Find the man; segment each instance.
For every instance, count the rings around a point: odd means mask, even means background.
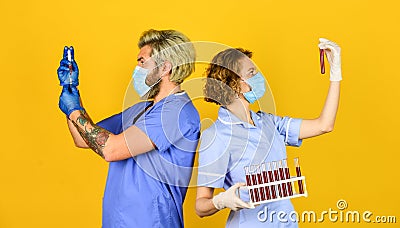
[[[185,35],[173,30],[150,30],[143,33],[138,43],[140,50],[137,60],[138,64],[135,69],[133,76],[135,91],[146,101],[140,102],[120,113],[94,124],[81,104],[79,93],[77,88],[79,71],[71,50],[72,60],[67,60],[68,48],[64,48],[64,55],[58,70],[58,75],[63,89],[60,96],[59,107],[68,116],[68,126],[76,146],[82,148],[90,148],[109,163],[109,171],[103,201],[103,227],[183,227],[183,217],[182,206],[190,179],[200,130],[198,113],[187,94],[181,90],[180,85],[194,70],[195,54],[193,46]]]

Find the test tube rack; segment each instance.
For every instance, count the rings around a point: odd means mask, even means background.
[[[295,158],[296,170],[297,176],[290,176],[290,172],[285,159],[280,161],[276,161],[264,163],[244,167],[246,175],[246,179],[247,187],[250,198],[250,202],[254,204],[260,204],[300,197],[308,197],[306,186],[305,176],[301,175],[300,167],[298,162],[298,158]],[[298,192],[296,192],[296,184],[297,182]]]

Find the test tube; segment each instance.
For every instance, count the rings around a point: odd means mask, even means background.
[[[319,49],[320,51],[320,62],[321,74],[325,74],[325,70],[324,57],[324,49]]]
[[[269,182],[268,179],[268,174],[266,169],[266,165],[264,162],[261,166],[263,177],[264,183],[268,183]],[[265,186],[266,197],[268,201],[269,200],[271,199],[270,186]]]
[[[247,186],[252,186],[251,178],[249,170],[249,166],[245,166],[244,168],[245,170],[246,182]],[[250,189],[250,198],[252,202],[255,202],[254,192],[253,189]]]
[[[282,164],[282,160],[281,159],[278,163],[279,170],[280,180],[285,180],[286,178],[286,174],[285,176],[284,169]],[[283,196],[286,197],[288,196],[287,184],[286,183],[282,183],[282,188]]]
[[[72,66],[72,59],[71,48],[68,48],[67,53],[67,58],[69,62],[68,68],[69,66],[69,72],[71,75],[73,71]],[[71,77],[70,80],[72,80]]]
[[[283,165],[285,172],[286,179],[290,179],[291,178],[290,175],[289,169],[287,164],[287,160],[285,158],[283,161]],[[293,191],[292,184],[291,182],[287,182],[288,193],[290,197],[291,196],[293,195]]]
[[[255,167],[253,164],[250,169],[252,180],[252,184],[253,186],[258,184],[257,179],[257,174],[255,168]],[[254,188],[255,201],[253,202],[258,202],[260,201],[259,190],[258,188]]]
[[[276,161],[273,161],[272,164],[274,173],[275,181],[279,181],[280,180],[278,170],[278,166]],[[280,197],[284,196],[282,194],[282,189],[281,184],[277,184],[278,188],[279,195]]]
[[[264,182],[262,178],[262,174],[261,172],[260,165],[258,165],[256,171],[257,169],[257,178],[258,184],[263,184]],[[266,198],[266,193],[265,195],[264,187],[260,187],[259,189],[261,201],[264,201]]]
[[[270,162],[267,163],[268,173],[269,181],[272,182],[274,182],[274,178],[272,168],[272,166]],[[276,199],[277,198],[275,185],[271,185],[271,191],[272,199]]]
[[[301,177],[301,172],[298,158],[293,159],[295,160],[296,171],[297,177]],[[298,180],[299,189],[299,193],[301,194],[305,194],[304,193],[303,183],[302,180]]]

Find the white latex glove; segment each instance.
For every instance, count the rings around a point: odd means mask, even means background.
[[[330,65],[330,81],[341,81],[342,79],[341,66],[341,48],[335,43],[329,40],[324,38],[320,38],[319,40],[320,42],[318,46],[320,49],[324,49],[329,63]]]
[[[236,183],[236,184],[232,186],[227,190],[224,192],[222,192],[217,195],[213,197],[212,201],[215,207],[219,210],[226,208],[229,208],[234,211],[237,211],[244,208],[251,209],[249,208],[254,208],[254,205],[245,202],[238,197],[236,193],[239,188],[246,185],[243,183]]]

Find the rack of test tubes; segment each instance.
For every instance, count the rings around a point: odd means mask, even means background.
[[[249,190],[250,201],[255,204],[260,204],[304,196],[307,197],[307,193],[305,180],[305,176],[302,177],[298,158],[294,158],[294,162],[296,170],[296,176],[290,176],[290,171],[286,159],[264,163],[244,167],[246,176],[246,181],[248,192]],[[296,186],[297,184],[297,191],[296,192]]]

